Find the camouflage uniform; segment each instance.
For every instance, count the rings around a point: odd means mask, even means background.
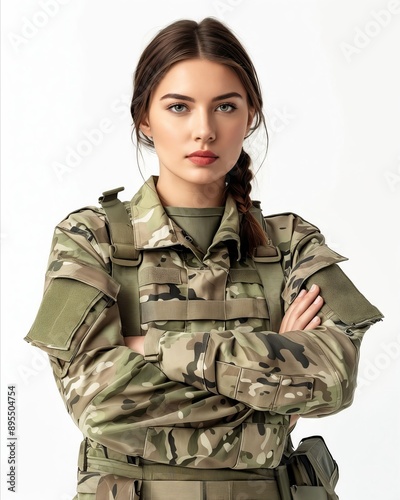
[[[85,436],[79,466],[78,499],[94,498],[95,489],[118,487],[130,493],[114,498],[134,498],[143,478],[132,471],[137,457],[176,468],[251,470],[255,474],[262,474],[279,464],[287,436],[291,414],[313,417],[335,413],[351,405],[355,388],[360,342],[368,327],[383,316],[354,287],[335,264],[346,259],[327,247],[318,229],[294,214],[282,214],[266,218],[268,235],[281,251],[285,285],[282,295],[282,315],[303,287],[309,286],[313,278],[335,269],[322,293],[325,303],[321,311],[322,324],[313,330],[287,332],[283,336],[269,330],[269,313],[261,282],[252,259],[240,260],[239,219],[235,201],[228,195],[221,224],[206,254],[192,244],[181,230],[167,215],[157,196],[152,177],[131,200],[136,247],[141,249],[143,259],[138,270],[141,311],[141,335],[146,335],[144,357],[125,346],[121,332],[117,298],[119,285],[110,275],[109,236],[103,211],[95,207],[88,207],[72,213],[56,227],[46,278],[44,298],[34,324],[26,339],[49,354],[58,388],[70,414]],[[122,479],[127,476],[133,478],[128,484]]]

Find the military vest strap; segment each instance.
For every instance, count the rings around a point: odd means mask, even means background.
[[[250,210],[252,214],[263,228],[268,238],[267,245],[258,247],[253,258],[255,264],[263,285],[264,295],[269,309],[270,327],[270,331],[278,332],[279,330],[283,315],[281,296],[285,282],[281,262],[282,257],[279,247],[273,245],[268,235],[267,228],[262,212],[259,200],[253,200],[253,206]]]
[[[112,275],[120,285],[120,290],[118,296],[119,308],[121,317],[122,329],[123,336],[129,336],[140,335],[140,314],[139,301],[138,268],[142,258],[140,251],[135,248],[134,235],[130,218],[125,206],[118,198],[118,193],[124,190],[123,186],[109,191],[105,191],[98,201],[102,205],[109,223],[109,227],[111,243],[110,248],[110,257],[112,264]]]
[[[279,248],[271,245],[267,247],[258,247],[253,259],[262,282],[264,293],[268,308],[270,324],[270,330],[278,333],[283,315],[281,296],[284,286],[285,281],[281,264],[281,253]]]
[[[124,190],[123,186],[102,193],[104,194],[98,199],[105,212],[109,225],[111,243],[110,248],[110,257],[112,264],[112,275],[121,286],[118,296],[119,301],[123,336],[130,336],[140,335],[140,314],[138,268],[141,261],[141,252],[135,248],[134,234],[131,219],[127,211],[127,206],[118,199],[118,193]],[[281,293],[284,286],[284,278],[281,263],[281,251],[268,239],[267,245],[258,247],[253,257],[252,257],[261,280],[268,309],[268,314],[259,310],[259,304],[251,314],[256,317],[269,317],[271,331],[279,331],[282,315]],[[160,304],[150,302],[143,305],[146,318],[144,322],[158,318],[153,318],[154,313],[160,314]],[[266,226],[260,206],[260,202],[253,201],[252,213],[266,232]],[[166,309],[166,316],[158,319],[166,319],[171,312],[169,304],[161,303]],[[201,314],[201,319],[209,318],[210,310],[207,304],[205,314]],[[223,319],[228,319],[236,315],[228,311]],[[254,306],[254,300],[246,306]],[[182,314],[178,314],[179,318],[169,318],[172,319],[181,319]],[[186,303],[181,305],[186,309]]]

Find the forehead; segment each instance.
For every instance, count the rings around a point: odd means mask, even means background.
[[[189,59],[191,60],[181,61],[176,63],[169,69],[160,82],[154,92],[154,97],[161,97],[168,93],[178,93],[188,95],[195,97],[194,93],[199,97],[212,97],[226,93],[235,91],[245,95],[246,92],[238,76],[233,69],[223,64],[205,59]]]

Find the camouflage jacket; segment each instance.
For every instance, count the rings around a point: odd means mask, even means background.
[[[112,278],[109,256],[110,242],[104,212],[96,207],[87,207],[72,213],[56,227],[47,273],[44,297],[34,324],[26,339],[49,354],[58,387],[69,413],[84,434],[96,445],[107,447],[111,453],[142,457],[160,463],[205,468],[268,468],[278,466],[288,432],[290,415],[294,413],[308,418],[338,412],[351,404],[355,388],[360,342],[369,325],[381,319],[381,313],[365,299],[336,265],[345,259],[327,247],[318,229],[293,213],[266,217],[268,235],[279,248],[285,285],[281,296],[282,314],[304,286],[309,286],[314,279],[320,284],[325,303],[321,311],[322,324],[313,330],[288,332],[282,335],[270,330],[268,309],[259,277],[252,258],[240,259],[239,216],[234,200],[228,197],[220,226],[208,251],[205,255],[186,238],[182,231],[166,214],[156,194],[154,179],[150,179],[133,198],[131,204],[136,247],[141,249],[143,259],[138,270],[141,308],[141,334],[145,336],[145,357],[124,346],[118,307],[119,284]]]

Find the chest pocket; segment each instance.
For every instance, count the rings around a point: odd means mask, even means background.
[[[207,329],[229,329],[248,326],[253,330],[264,330],[269,328],[269,307],[266,303],[262,278],[251,260],[228,270],[220,267],[194,266],[181,257],[179,252],[143,252],[143,260],[140,266],[138,275],[139,279],[140,305],[142,334],[145,334],[149,327],[155,327],[159,329],[179,331],[201,331]]]

